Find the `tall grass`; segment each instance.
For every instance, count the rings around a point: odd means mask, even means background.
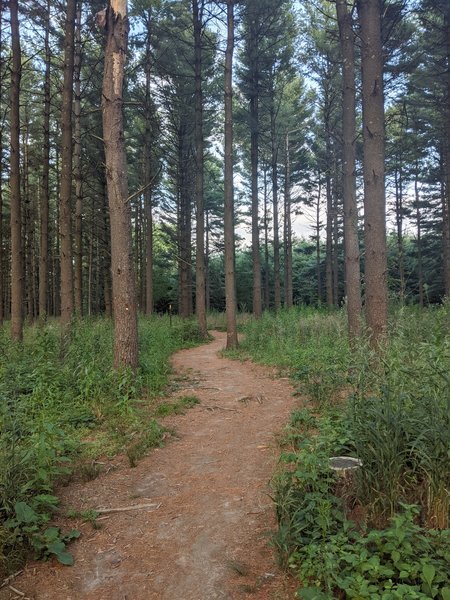
[[[325,314],[310,309],[298,308],[275,315],[267,314],[261,319],[247,324],[243,349],[257,360],[287,369],[302,393],[308,396],[316,409],[338,408],[344,416],[348,436],[352,441],[351,449],[363,462],[360,480],[360,500],[370,505],[373,517],[383,523],[393,516],[403,502],[416,502],[422,506],[422,520],[430,526],[443,528],[448,526],[450,468],[449,461],[450,419],[450,303],[443,306],[422,310],[404,307],[390,316],[389,344],[381,359],[375,356],[363,341],[356,348],[350,349],[347,342],[345,312]]]
[[[363,340],[350,350],[347,341],[344,313],[322,314],[299,308],[264,317],[247,325],[243,352],[264,363],[273,365],[290,374],[299,391],[309,399],[309,406],[295,411],[282,439],[283,447],[280,470],[274,481],[274,495],[279,527],[274,539],[282,563],[290,567],[303,584],[296,594],[301,598],[436,598],[443,600],[450,598],[448,583],[448,564],[450,547],[448,526],[450,471],[450,308],[448,304],[423,311],[404,307],[391,315],[387,348],[382,355],[375,355]],[[329,468],[328,457],[347,453],[362,460],[363,465],[352,478],[336,479]],[[358,527],[348,517],[358,516]]]
[[[198,328],[194,322],[181,320],[156,317],[139,321],[140,366],[136,375],[126,370],[117,374],[112,367],[113,330],[111,322],[105,319],[85,319],[74,322],[69,338],[62,342],[60,326],[53,321],[43,327],[33,326],[25,327],[23,344],[13,344],[6,329],[0,330],[0,519],[4,526],[0,528],[0,545],[5,544],[4,553],[0,552],[0,562],[7,561],[6,554],[14,555],[13,549],[21,537],[36,548],[43,541],[37,537],[59,501],[53,495],[55,480],[69,473],[73,465],[85,457],[91,460],[104,453],[129,452],[135,461],[136,447],[141,451],[161,439],[163,429],[157,425],[148,409],[153,398],[162,392],[170,374],[169,358],[173,351],[199,342]]]

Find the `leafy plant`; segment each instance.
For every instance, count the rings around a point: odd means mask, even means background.
[[[168,416],[174,414],[184,414],[185,411],[199,403],[199,399],[195,396],[182,396],[174,402],[166,402],[159,404],[155,411],[156,416],[161,416],[159,417]]]
[[[145,431],[134,440],[126,449],[126,453],[131,467],[135,467],[140,459],[141,459],[150,448],[161,447],[166,429],[153,419],[148,425]]]
[[[383,354],[375,357],[364,339],[349,351],[344,330],[344,315],[338,312],[327,316],[298,308],[261,318],[246,325],[246,339],[240,352],[290,372],[301,394],[307,394],[320,414],[313,417],[305,408],[295,412],[283,436],[282,468],[274,481],[274,495],[279,527],[274,539],[282,564],[290,566],[304,586],[297,592],[300,598],[371,598],[375,599],[450,598],[447,575],[450,558],[450,538],[448,529],[450,466],[450,397],[448,393],[450,365],[450,338],[448,334],[450,302],[440,307],[420,311],[403,307],[390,317],[390,339]],[[343,454],[359,457],[363,465],[349,481],[336,482],[328,467],[328,457]],[[357,526],[346,518],[353,508],[362,515]]]
[[[25,540],[34,550],[37,557],[49,558],[53,554],[62,564],[69,565],[73,564],[73,557],[66,551],[66,544],[71,540],[76,538],[80,535],[77,530],[73,530],[63,535],[58,527],[51,527],[44,529],[41,527],[49,520],[49,515],[41,510],[43,504],[54,506],[53,502],[57,498],[37,496],[33,500],[34,507],[22,501],[16,502],[14,509],[15,515],[5,522],[5,527],[14,532],[16,539],[21,540],[25,535]]]
[[[366,534],[362,534],[354,530],[331,536],[327,539],[300,549],[291,556],[290,565],[303,581],[314,581],[318,588],[340,596],[343,592],[345,598],[405,598],[435,598],[446,600],[450,593],[448,585],[448,567],[450,556],[450,531],[425,531],[413,522],[418,510],[415,506],[403,506],[403,513],[397,515],[393,518],[389,527],[381,531],[373,530]],[[297,596],[301,598],[311,598],[312,588],[299,589]]]
[[[80,519],[84,522],[88,522],[92,525],[93,529],[100,529],[101,525],[97,520],[99,516],[98,512],[92,509],[88,510],[81,511],[73,510],[69,510],[67,513],[68,518],[75,519]]]
[[[66,536],[52,528],[48,531],[47,524],[57,505],[57,499],[51,500],[56,480],[70,477],[71,470],[84,477],[91,477],[98,472],[93,460],[100,455],[126,451],[133,465],[151,447],[161,444],[165,430],[148,414],[153,398],[162,393],[170,375],[169,357],[177,349],[195,344],[199,338],[195,322],[173,318],[171,328],[167,318],[140,319],[141,364],[136,374],[127,371],[117,374],[112,367],[112,325],[110,319],[88,318],[74,321],[70,336],[64,337],[64,352],[60,352],[62,331],[56,322],[50,321],[41,327],[25,327],[23,344],[12,344],[6,327],[0,329],[0,519],[0,567],[6,576],[10,568],[17,568],[27,551],[34,548],[41,556],[57,551],[63,557]],[[27,513],[26,506],[33,511],[33,519],[27,523]]]

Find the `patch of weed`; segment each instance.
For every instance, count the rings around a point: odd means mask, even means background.
[[[167,430],[163,427],[155,420],[153,418],[147,426],[145,430],[138,435],[136,437],[126,448],[126,455],[129,461],[130,467],[135,467],[139,461],[151,448],[160,447],[162,446],[165,434]]]
[[[389,341],[383,353],[375,356],[363,338],[350,350],[347,341],[344,312],[323,315],[300,307],[248,323],[242,350],[257,360],[289,372],[299,389],[314,404],[315,416],[305,409],[295,412],[283,436],[282,466],[274,481],[274,497],[279,525],[274,540],[282,564],[291,568],[303,583],[297,594],[301,598],[431,598],[450,600],[447,572],[450,557],[449,506],[450,397],[448,393],[450,365],[450,306],[448,302],[442,306],[423,310],[403,308],[390,316]],[[363,465],[350,480],[342,482],[330,471],[329,458],[334,455],[350,455],[360,459]],[[359,514],[364,518],[356,525],[347,518]]]
[[[64,554],[65,534],[45,527],[53,512],[53,507],[41,502],[43,497],[52,497],[55,481],[69,478],[72,468],[86,480],[96,476],[98,469],[93,460],[103,454],[112,455],[126,450],[133,465],[150,448],[161,443],[165,431],[153,420],[149,426],[145,406],[139,401],[144,397],[147,402],[163,393],[171,372],[169,359],[173,351],[196,344],[200,338],[194,320],[187,322],[174,317],[170,326],[168,317],[139,319],[140,366],[136,374],[129,371],[116,372],[112,366],[113,330],[111,321],[103,318],[88,318],[74,321],[70,333],[61,342],[61,331],[57,322],[50,320],[43,327],[25,326],[23,344],[12,343],[7,327],[0,328],[0,506],[0,568],[5,569],[0,575],[7,575],[10,565],[17,566],[17,561],[2,555],[2,551],[13,556],[22,556],[31,547],[44,556],[54,550]],[[34,515],[29,524],[23,517],[32,514],[24,506],[29,506]]]
[[[67,517],[71,519],[79,519],[86,523],[90,523],[94,529],[100,529],[101,527],[97,520],[99,516],[98,512],[92,509],[90,510],[79,511],[75,510],[69,510],[67,513]]]
[[[158,405],[155,411],[155,416],[161,417],[173,415],[184,414],[186,410],[194,406],[199,403],[199,399],[195,396],[183,396],[172,402],[164,402]]]

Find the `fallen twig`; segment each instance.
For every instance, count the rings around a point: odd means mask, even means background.
[[[20,574],[24,571],[22,570],[20,570],[13,574],[12,574],[4,579],[0,586],[0,588],[2,588],[9,584],[10,582]]]
[[[236,412],[240,412],[239,410],[232,408],[224,407],[217,405],[213,406],[201,404],[200,407],[209,410],[217,410],[215,409],[226,411]]]
[[[253,400],[259,403],[260,404],[262,404],[265,399],[266,398],[262,395],[258,395],[254,396],[244,396],[237,398],[237,401],[246,404],[251,401]]]
[[[221,388],[217,387],[197,386],[200,388],[198,389],[212,390],[221,391]]]
[[[13,591],[16,594],[22,597],[25,597],[25,593],[21,591],[16,588],[15,589],[12,585],[8,585],[9,589]]]
[[[161,505],[161,503],[158,504],[152,503],[150,504],[143,504],[112,508],[98,509],[94,509],[96,513],[101,514],[106,514],[116,512],[124,512],[128,511],[146,509],[151,508],[158,509]]]

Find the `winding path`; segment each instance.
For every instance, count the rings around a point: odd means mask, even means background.
[[[75,507],[79,510],[102,506],[107,508],[151,504],[149,508],[111,513],[104,518],[101,529],[93,530],[89,524],[81,525],[82,537],[71,548],[75,558],[74,567],[62,567],[55,562],[30,564],[24,572],[12,582],[13,587],[38,600],[233,600],[243,598],[287,600],[293,598],[292,584],[276,567],[275,557],[268,544],[268,534],[274,527],[273,507],[269,495],[268,483],[275,467],[277,452],[274,435],[287,421],[295,403],[288,380],[274,378],[270,370],[247,361],[242,363],[219,357],[225,342],[225,334],[214,331],[214,342],[178,352],[172,360],[179,387],[174,395],[195,395],[201,402],[183,415],[166,418],[164,424],[175,429],[176,437],[169,440],[164,448],[154,450],[131,470],[124,459],[94,481],[70,485],[63,493],[63,508]],[[0,592],[0,599],[19,598],[9,587]]]

